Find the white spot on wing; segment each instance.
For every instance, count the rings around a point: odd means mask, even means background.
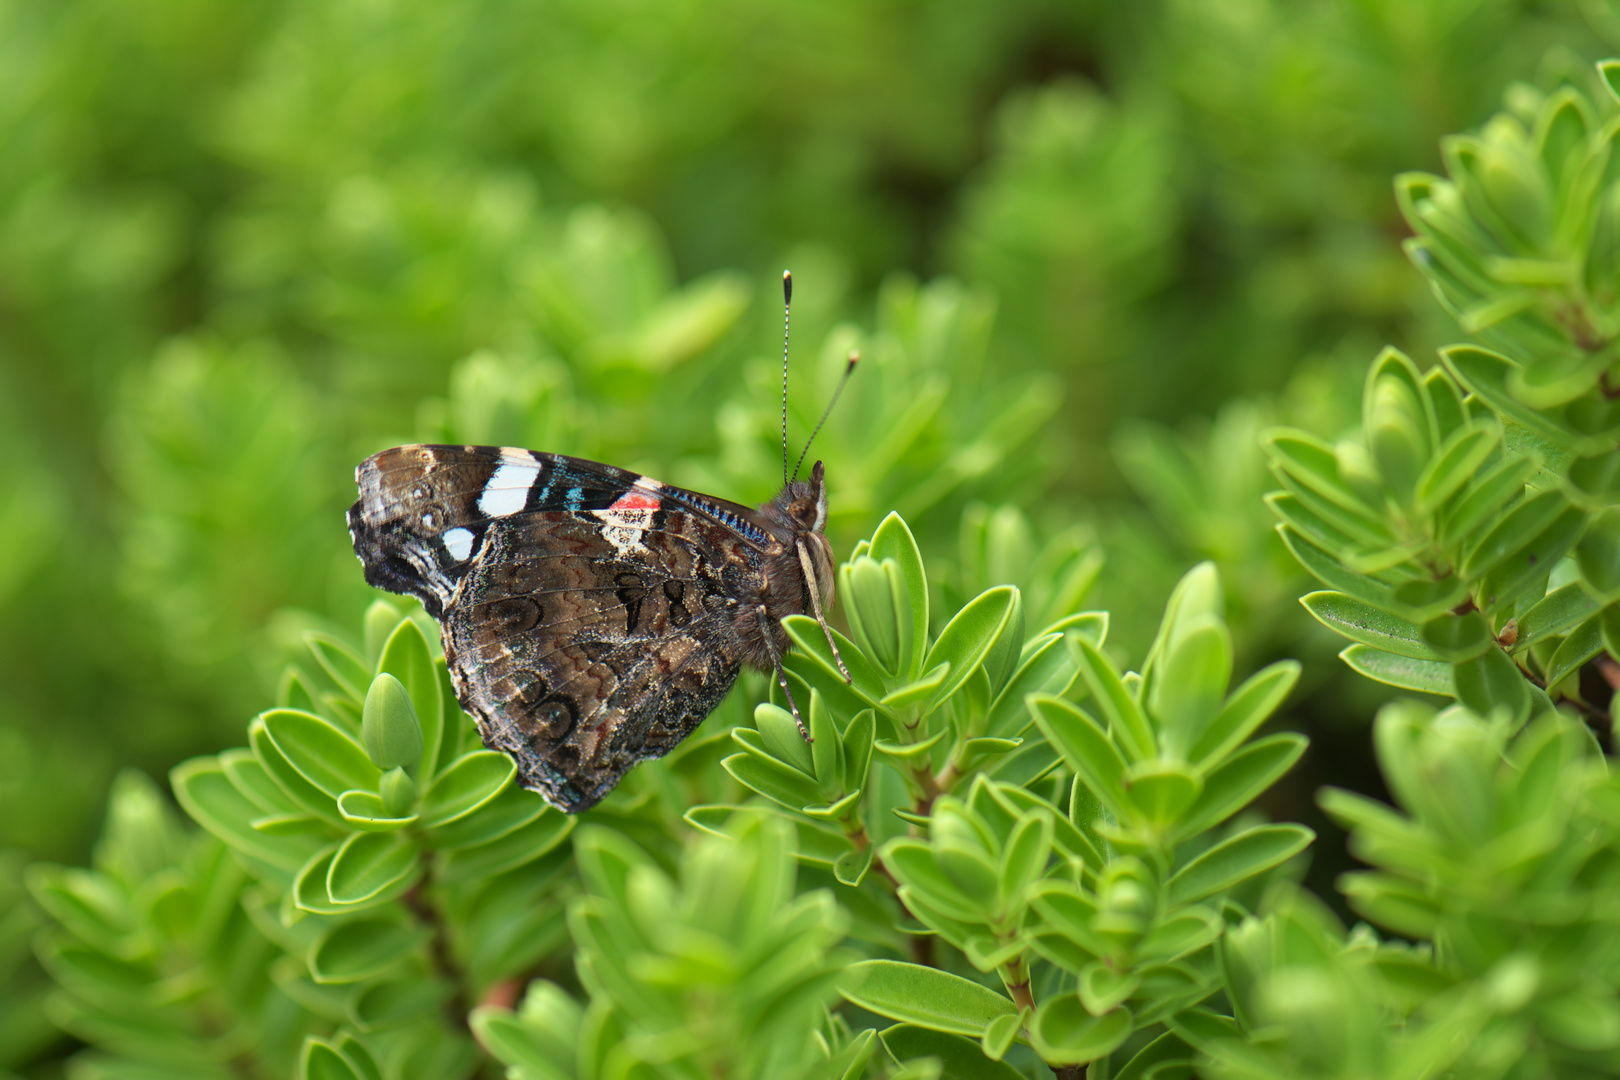
[[[653,508],[641,508],[619,509],[608,508],[591,512],[605,524],[601,535],[616,551],[621,558],[645,557],[648,553],[644,541],[645,532],[652,525]]]
[[[479,510],[488,517],[504,517],[521,511],[527,502],[528,492],[540,473],[540,465],[531,457],[520,458],[514,455],[506,456],[487,482],[478,500]]]
[[[467,529],[458,527],[449,530],[442,534],[441,539],[450,555],[458,562],[467,560],[471,554],[474,537],[473,533]]]

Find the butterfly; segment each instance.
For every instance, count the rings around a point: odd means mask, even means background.
[[[816,461],[806,481],[786,473],[786,339],[784,343],[784,488],[757,509],[666,484],[630,471],[580,458],[508,447],[421,444],[390,448],[368,458],[355,471],[360,496],[347,513],[350,534],[368,584],[417,598],[440,624],[443,649],[460,704],[475,720],[485,745],[513,757],[519,782],[569,814],[586,810],[604,798],[636,763],[667,754],[719,705],[745,665],[775,673],[796,719],[800,716],[781,664],[790,644],[781,620],[789,614],[813,614],[843,668],[826,615],[834,600],[833,552],[825,536],[827,496],[823,463]],[[784,274],[784,339],[791,302],[791,275]],[[859,355],[852,352],[844,379],[853,371]]]

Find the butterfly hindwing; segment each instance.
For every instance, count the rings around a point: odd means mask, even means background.
[[[592,462],[510,448],[411,446],[382,452],[356,471],[362,496],[350,512],[351,531],[371,584],[417,595],[442,624],[446,657],[463,707],[477,719],[485,744],[513,755],[523,783],[571,813],[595,804],[634,763],[666,753],[721,701],[749,653],[749,612],[738,600],[763,590],[762,549],[767,538],[747,509]]]
[[[703,536],[704,524],[685,514],[671,514],[663,528],[643,536],[644,558],[626,560],[599,527],[566,512],[532,512],[494,533],[468,572],[445,624],[446,655],[464,704],[479,721],[486,744],[514,755],[525,783],[571,811],[596,803],[636,762],[665,753],[701,722],[730,688],[739,670],[731,607],[716,560],[725,556]]]

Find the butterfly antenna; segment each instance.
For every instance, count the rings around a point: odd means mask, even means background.
[[[796,479],[811,445],[830,415],[850,377],[853,373],[860,359],[859,350],[852,350],[849,354],[846,369],[818,423],[804,447],[793,471],[792,478]]]
[[[787,436],[788,404],[788,355],[792,286],[791,272],[784,269],[783,278],[784,312],[784,333],[781,426],[781,439],[784,476],[784,487],[789,482],[787,466],[788,450]]]

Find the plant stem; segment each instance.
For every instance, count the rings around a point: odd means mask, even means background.
[[[450,983],[453,989],[452,994],[445,1007],[456,1026],[467,1031],[470,1008],[467,1000],[465,973],[456,961],[451,950],[447,928],[441,914],[426,894],[431,884],[430,873],[405,892],[402,899],[420,923],[431,931],[429,949],[435,971]]]

